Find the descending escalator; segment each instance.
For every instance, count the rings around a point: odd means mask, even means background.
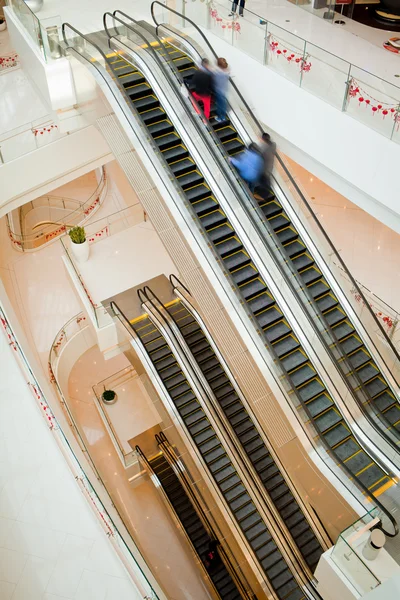
[[[187,431],[201,454],[205,465],[218,487],[252,550],[272,588],[280,600],[302,600],[308,597],[300,587],[286,561],[254,503],[218,436],[197,398],[166,340],[146,314],[131,323],[155,369],[163,386],[173,403]],[[116,314],[122,314],[118,307],[112,303],[112,307]]]
[[[127,101],[138,114],[156,143],[182,190],[209,242],[219,255],[242,299],[253,315],[257,329],[263,334],[265,343],[284,369],[298,399],[328,450],[363,490],[365,494],[377,496],[394,481],[371,457],[360,445],[331,397],[272,294],[253,262],[249,250],[245,247],[216,198],[160,102],[155,91],[150,85],[143,74],[121,57],[113,53],[108,57],[109,65],[125,91]],[[293,260],[304,254],[304,246],[289,226],[277,231],[278,238],[284,243],[288,253]],[[222,125],[219,135],[230,155],[240,152],[244,146],[230,124]],[[182,52],[172,47],[169,53],[180,70],[186,70],[189,76],[194,68],[193,61]],[[348,353],[356,351],[353,340],[358,342],[357,336],[347,332],[347,321],[342,326],[341,343]],[[321,289],[310,284],[316,301],[328,301],[331,295],[322,293]],[[267,214],[278,203],[272,199],[262,206]],[[226,140],[224,129],[231,132]]]
[[[304,513],[292,493],[283,475],[259,433],[253,421],[236,390],[235,386],[221,364],[199,323],[181,301],[177,301],[168,305],[166,309],[179,328],[189,348],[230,424],[245,452],[255,469],[263,485],[294,540],[309,568],[313,573],[323,551],[321,545],[309,524]]]
[[[166,459],[162,452],[154,457],[147,460],[150,467],[157,477],[175,513],[187,534],[199,558],[206,567],[206,554],[215,540],[206,529],[185,490],[174,471],[172,467]],[[209,576],[217,591],[221,600],[240,600],[242,597],[226,566],[221,559],[214,568],[207,568]],[[144,457],[143,453],[137,448],[140,454]]]

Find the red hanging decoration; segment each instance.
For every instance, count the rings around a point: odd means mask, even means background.
[[[311,68],[312,64],[309,60],[309,55],[304,56],[299,54],[294,53],[290,50],[282,46],[278,41],[274,40],[273,36],[270,33],[268,36],[269,48],[272,54],[276,54],[278,56],[283,56],[289,63],[293,62],[299,65],[301,71],[305,72],[309,72]]]

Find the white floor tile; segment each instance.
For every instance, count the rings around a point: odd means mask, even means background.
[[[7,538],[4,545],[8,549],[13,550],[19,553],[24,553],[45,559],[56,560],[59,555],[66,538],[66,534],[62,532],[52,530],[47,527],[24,523],[17,521],[9,531]]]
[[[0,582],[0,600],[11,600],[14,591],[16,586],[12,583],[1,581]]]
[[[76,592],[84,570],[85,562],[93,546],[93,540],[69,535],[67,538],[58,558],[56,566],[51,576],[47,590],[50,593],[73,597]]]
[[[94,543],[90,553],[86,561],[86,569],[92,571],[99,573],[103,573],[117,577],[122,577],[126,576],[126,572],[121,562],[117,558],[110,545],[106,540],[99,540]]]
[[[20,579],[27,561],[27,555],[3,548],[0,548],[0,581],[4,581],[17,584]]]
[[[80,583],[75,596],[75,600],[105,600],[107,592],[106,585],[106,576],[84,570]]]
[[[46,559],[30,556],[24,570],[21,578],[16,587],[12,600],[42,600],[44,594],[54,567],[54,562]]]

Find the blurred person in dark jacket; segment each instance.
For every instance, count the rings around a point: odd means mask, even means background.
[[[234,16],[236,13],[237,8],[239,1],[240,1],[239,12],[239,16],[243,17],[245,4],[245,0],[237,0],[233,0],[230,16]]]
[[[200,68],[196,71],[191,80],[191,91],[193,98],[199,103],[200,101],[203,105],[204,116],[209,120],[211,108],[211,97],[213,90],[213,75],[210,69],[210,65],[208,59],[204,58],[202,60]]]
[[[239,158],[231,158],[230,160],[231,164],[235,167],[241,177],[248,185],[251,191],[254,191],[255,186],[259,183],[263,174],[264,164],[264,159],[259,149],[255,143],[251,143],[247,149],[240,154]]]
[[[273,168],[276,151],[276,144],[272,140],[268,133],[264,132],[261,137],[259,147],[264,163],[264,171],[261,178],[260,184],[260,188],[262,188],[262,196],[270,194],[271,188],[271,176]]]

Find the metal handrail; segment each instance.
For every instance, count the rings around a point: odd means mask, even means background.
[[[315,214],[313,209],[308,202],[291,173],[280,156],[276,151],[276,157],[280,165],[304,204],[307,208],[313,220],[316,224],[319,230],[331,248],[340,264],[363,301],[365,305],[397,359],[400,363],[400,354],[397,350],[370,306],[357,282],[351,274],[342,258],[328,235]],[[153,20],[156,25],[156,32],[163,24],[158,22],[154,13],[154,6],[158,5],[184,19],[192,25],[204,41],[212,54],[217,59],[218,55],[202,31],[194,21],[182,14],[156,0],[153,0],[151,7],[151,12]],[[230,83],[243,104],[257,126],[261,135],[264,130],[257,118],[230,76]],[[380,354],[378,349],[375,350]]]

